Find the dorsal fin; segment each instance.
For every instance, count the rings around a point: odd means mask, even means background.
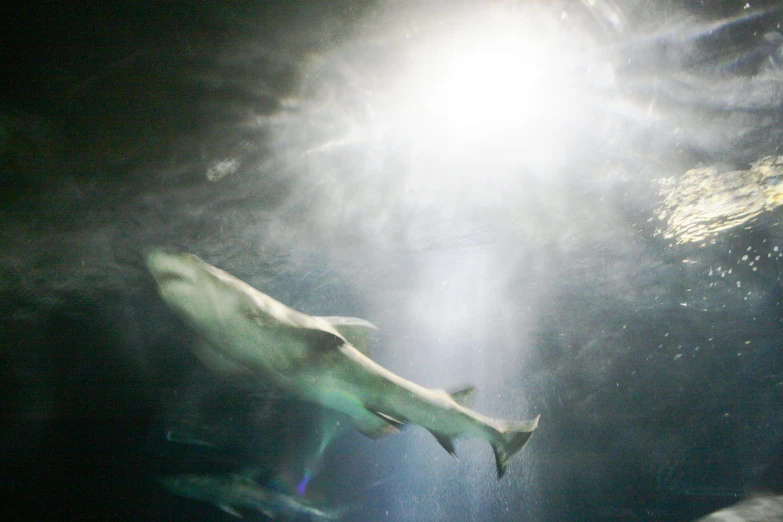
[[[462,406],[468,407],[472,407],[474,396],[477,389],[473,386],[469,386],[455,391],[450,393],[453,400]]]
[[[325,316],[320,318],[328,322],[337,331],[352,345],[364,355],[368,356],[368,347],[370,340],[376,335],[377,327],[370,322],[360,318],[333,316]]]
[[[297,328],[298,332],[298,335],[303,335],[306,339],[311,348],[324,352],[333,350],[346,343],[344,339],[328,331],[311,328]],[[290,327],[282,327],[286,329]]]

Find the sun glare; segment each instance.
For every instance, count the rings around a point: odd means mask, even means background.
[[[551,17],[543,20],[500,12],[489,12],[440,28],[416,42],[408,50],[410,58],[388,97],[389,105],[384,115],[387,127],[403,142],[407,140],[413,144],[412,165],[412,185],[432,184],[440,190],[444,188],[444,175],[453,180],[459,176],[460,184],[475,196],[478,188],[486,189],[486,178],[500,182],[523,171],[530,173],[547,172],[556,167],[552,158],[560,156],[577,134],[584,131],[588,124],[590,86],[599,68],[591,68],[583,50],[577,49],[575,41]],[[482,172],[476,184],[465,178],[476,172]]]
[[[598,123],[601,89],[612,82],[612,69],[599,58],[597,47],[585,33],[565,22],[557,11],[528,8],[500,9],[491,6],[438,15],[434,13],[393,13],[378,17],[384,21],[331,54],[315,56],[302,91],[309,95],[279,122],[285,122],[278,133],[278,149],[291,152],[292,163],[305,162],[320,181],[328,171],[335,179],[364,180],[369,188],[392,180],[412,209],[438,202],[453,208],[467,205],[487,208],[504,204],[515,191],[524,192],[533,181],[548,179],[562,171],[568,158],[578,157],[577,147],[587,147]]]

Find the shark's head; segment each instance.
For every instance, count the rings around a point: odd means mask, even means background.
[[[175,284],[189,286],[197,285],[201,270],[199,266],[199,261],[196,257],[186,253],[171,253],[159,250],[153,250],[146,253],[146,265],[160,287]]]
[[[203,294],[205,289],[214,286],[213,277],[208,274],[202,261],[193,255],[185,253],[171,253],[157,250],[146,253],[146,263],[158,286],[160,294],[167,303],[180,311],[186,311],[200,303],[204,304]]]
[[[157,283],[160,296],[175,312],[192,325],[201,330],[208,325],[218,327],[220,323],[231,318],[238,318],[244,316],[251,305],[251,299],[240,289],[244,284],[222,271],[206,263],[194,255],[186,253],[174,253],[157,250],[146,253],[146,265]]]
[[[225,372],[260,373],[267,378],[287,382],[292,367],[301,364],[307,357],[313,347],[323,351],[323,346],[334,346],[346,342],[324,319],[307,316],[282,304],[244,282],[190,254],[152,250],[146,254],[146,263],[158,286],[158,292],[167,306],[196,331],[203,342],[193,348],[195,354],[203,363],[215,371]]]

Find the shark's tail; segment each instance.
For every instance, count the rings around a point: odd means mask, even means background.
[[[500,438],[494,441],[490,441],[494,451],[496,462],[497,477],[499,481],[504,475],[508,462],[513,455],[522,449],[530,438],[537,427],[540,415],[531,420],[523,422],[504,424],[500,432]]]

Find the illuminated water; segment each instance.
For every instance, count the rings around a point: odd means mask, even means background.
[[[259,487],[323,508],[337,507],[348,521],[416,521],[693,520],[761,489],[781,493],[779,454],[783,437],[783,356],[780,351],[783,244],[781,232],[782,10],[778,2],[504,1],[462,2],[309,2],[147,3],[6,7],[0,54],[0,363],[0,449],[7,513],[28,520],[234,520],[234,516],[202,500],[170,493],[158,480],[168,474],[252,477]],[[338,418],[258,381],[219,377],[193,357],[194,333],[161,302],[141,257],[153,245],[192,252],[302,312],[365,318],[380,327],[370,355],[388,369],[425,386],[455,391],[471,383],[479,389],[473,409],[496,418],[525,419],[541,414],[540,429],[497,482],[491,448],[482,440],[458,440],[453,460],[429,433],[414,425],[379,441],[365,438]],[[264,520],[267,514],[245,512],[245,519]]]

